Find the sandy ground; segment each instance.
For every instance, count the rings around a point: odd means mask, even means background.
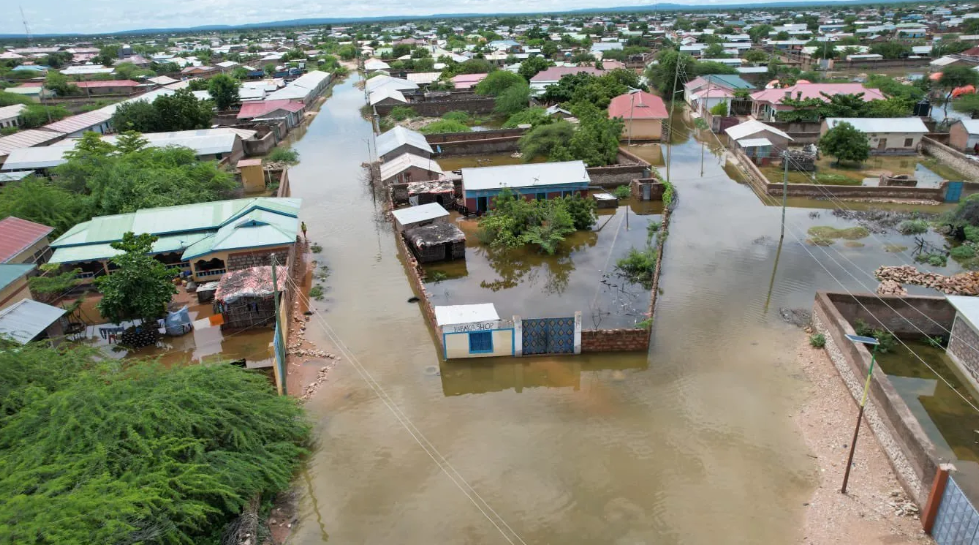
[[[819,484],[807,505],[802,538],[800,544],[920,544],[935,543],[923,532],[918,515],[898,515],[896,506],[908,503],[907,497],[894,475],[887,459],[866,421],[861,426],[846,496],[840,493],[849,445],[859,408],[849,394],[825,350],[810,348],[807,339],[797,350],[797,360],[809,380],[809,397],[796,421],[811,452],[818,464]]]

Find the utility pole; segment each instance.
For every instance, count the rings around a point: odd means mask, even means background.
[[[867,376],[858,414],[858,418],[851,443],[843,481],[841,491],[842,494],[846,494],[847,485],[855,451],[860,426],[864,412],[876,357],[877,347],[880,343],[874,338],[847,335],[847,338],[856,343],[868,344],[873,346],[871,351],[872,357]]]
[[[667,143],[666,179],[667,183],[671,181],[670,175],[671,165],[672,132],[673,126],[673,117],[675,106],[676,87],[678,80],[679,73],[682,61],[682,57],[678,56],[673,85],[671,88],[671,99],[669,123],[669,131]]]
[[[788,159],[788,150],[783,150],[783,161],[784,169],[782,199],[782,211],[781,228],[780,243],[784,238],[786,210],[788,179],[788,168],[789,164]]]
[[[632,129],[633,131],[634,115],[635,91],[630,92],[631,102],[631,106],[629,124],[628,138],[627,145],[631,147]]]
[[[275,356],[274,373],[276,381],[276,387],[279,395],[287,395],[285,360],[286,356],[285,345],[282,337],[280,307],[280,300],[277,279],[277,260],[274,252],[271,256],[271,271],[275,321],[274,338],[273,344]]]

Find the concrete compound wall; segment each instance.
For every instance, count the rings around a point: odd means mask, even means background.
[[[942,297],[912,297],[857,295],[856,299],[866,306],[866,311],[849,294],[820,292],[816,294],[813,312],[813,327],[826,336],[826,350],[856,403],[862,396],[863,385],[871,362],[871,355],[864,345],[859,345],[846,340],[844,334],[855,334],[852,324],[858,317],[873,325],[877,322],[870,314],[881,318],[882,322],[901,336],[918,333],[904,318],[927,333],[937,327],[931,320],[949,328],[954,310]],[[867,404],[865,417],[887,456],[896,476],[909,496],[921,507],[925,505],[940,461],[935,447],[880,367],[875,367],[870,386],[870,399]]]
[[[628,151],[620,147],[617,156],[618,164],[599,167],[586,168],[591,180],[590,185],[595,186],[611,188],[630,184],[634,179],[649,177],[652,168],[649,163]]]
[[[426,135],[426,139],[434,149],[441,149],[441,156],[472,155],[510,153],[518,151],[519,138],[525,133],[525,129],[503,129],[498,130],[483,131],[464,133],[451,133]]]
[[[273,131],[270,131],[260,138],[255,139],[243,140],[244,155],[251,156],[263,155],[269,152],[278,142]]]
[[[451,100],[409,103],[405,104],[376,104],[375,111],[382,117],[388,115],[396,106],[406,106],[414,110],[418,115],[428,117],[439,117],[451,111],[463,111],[472,114],[491,114],[495,106],[495,98],[488,98],[475,98],[460,100]]]
[[[965,176],[967,181],[971,181],[975,182],[979,181],[979,164],[971,160],[964,154],[952,148],[938,142],[928,137],[923,137],[921,149],[927,154],[948,165]]]

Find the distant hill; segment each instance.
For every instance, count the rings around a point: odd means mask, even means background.
[[[401,16],[308,18],[236,25],[207,25],[191,27],[154,28],[126,30],[108,33],[84,34],[34,34],[35,38],[75,36],[136,35],[203,32],[325,25],[352,24],[374,22],[413,21],[421,20],[513,16],[552,15],[566,14],[571,15],[613,13],[633,13],[654,11],[695,11],[762,10],[776,8],[834,6],[849,6],[910,3],[919,4],[924,2],[912,0],[878,0],[874,1],[860,0],[782,0],[784,1],[749,3],[745,4],[717,4],[695,5],[672,3],[649,4],[651,5],[586,8],[568,11],[509,13],[446,13],[421,16]],[[0,39],[26,39],[26,34],[0,34]],[[934,3],[938,0],[925,0],[925,3]]]

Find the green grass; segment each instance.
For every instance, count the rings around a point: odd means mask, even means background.
[[[321,286],[315,285],[309,290],[309,297],[318,301],[323,299],[324,292]]]
[[[808,234],[812,237],[817,237],[827,239],[833,239],[856,240],[865,238],[871,234],[866,228],[859,226],[841,229],[829,226],[815,226],[808,229]]]

